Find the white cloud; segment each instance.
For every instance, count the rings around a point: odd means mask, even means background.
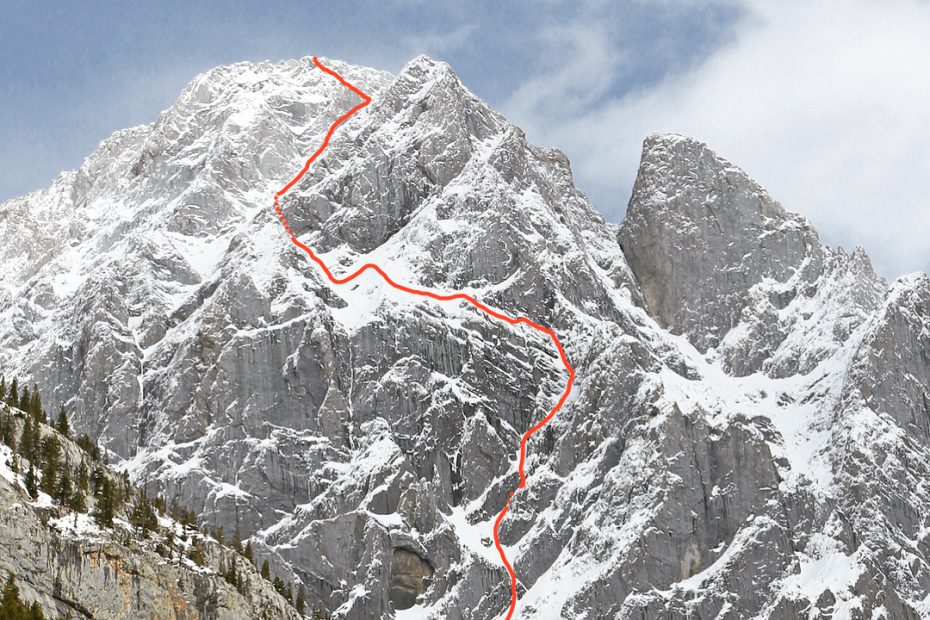
[[[579,21],[553,26],[546,26],[538,32],[538,44],[548,52],[547,70],[523,82],[509,97],[508,110],[515,118],[542,116],[563,118],[584,112],[587,107],[597,102],[609,89],[625,56],[612,47],[606,23],[591,23],[587,18],[584,23]]]
[[[403,41],[403,47],[407,50],[406,54],[409,58],[421,53],[442,56],[459,50],[465,46],[471,44],[472,36],[477,27],[475,23],[467,23],[447,31],[437,32],[433,31],[405,37]]]
[[[791,0],[767,3],[747,1],[734,38],[692,69],[669,77],[658,85],[589,107],[575,119],[552,122],[545,106],[512,102],[506,107],[516,121],[526,126],[532,139],[564,148],[572,158],[580,186],[590,190],[596,206],[616,220],[623,213],[635,173],[642,139],[648,133],[669,131],[692,135],[749,172],[789,209],[809,217],[827,243],[866,247],[880,271],[889,276],[930,267],[930,80],[930,4],[914,0],[869,1]],[[604,64],[577,45],[566,50],[564,63],[575,75],[595,72]],[[571,103],[578,100],[577,84],[562,85],[556,80],[540,91],[553,101],[563,93]],[[595,78],[592,88],[601,93],[604,86]]]

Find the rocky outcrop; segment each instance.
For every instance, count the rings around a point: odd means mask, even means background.
[[[94,501],[90,496],[91,511],[85,512],[67,510],[42,492],[34,502],[25,490],[23,475],[10,469],[15,458],[22,468],[27,463],[0,443],[0,549],[0,576],[13,575],[24,599],[39,602],[48,618],[158,618],[175,619],[298,618],[297,612],[240,556],[237,565],[243,587],[232,585],[215,569],[232,564],[235,552],[197,534],[183,534],[200,538],[204,556],[203,565],[197,565],[173,548],[160,533],[151,538],[143,536],[123,520],[117,519],[113,528],[101,527],[90,517]],[[72,442],[45,425],[37,426],[42,438],[53,436],[61,443],[62,471],[76,471],[81,463],[93,472],[101,467]],[[21,432],[25,414],[0,404],[0,416],[12,421],[15,437]],[[122,485],[122,477],[109,470],[106,474],[115,485]],[[172,529],[179,527],[162,516],[163,526]]]
[[[627,215],[620,229],[619,240],[652,314],[660,324],[675,333],[685,333],[700,351],[715,346],[737,324],[751,288],[766,278],[782,284],[798,273],[801,285],[818,278],[823,266],[823,251],[816,233],[804,219],[786,211],[740,169],[718,156],[699,141],[680,136],[660,135],[647,138]]]

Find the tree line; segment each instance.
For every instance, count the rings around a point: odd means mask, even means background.
[[[45,616],[38,602],[34,602],[30,605],[20,598],[19,589],[15,582],[15,578],[11,574],[4,587],[0,601],[0,620],[45,620]]]
[[[155,551],[168,559],[183,555],[200,566],[207,564],[201,538],[187,533],[188,529],[211,535],[209,529],[201,526],[195,512],[173,501],[169,504],[163,496],[150,497],[144,488],[137,490],[132,484],[127,471],[117,478],[108,472],[106,452],[86,433],[73,437],[69,420],[63,405],[50,425],[64,438],[72,440],[89,458],[90,468],[82,458],[77,465],[68,466],[62,457],[62,446],[56,434],[42,433],[42,426],[49,424],[49,417],[43,407],[39,388],[34,383],[31,390],[15,378],[7,385],[5,377],[0,377],[0,401],[26,413],[22,430],[17,437],[11,416],[0,416],[0,438],[13,452],[11,468],[15,474],[22,474],[27,492],[34,501],[41,491],[49,495],[62,511],[88,513],[88,497],[93,497],[93,509],[90,513],[98,527],[112,528],[117,515],[128,513],[128,520],[143,541],[152,533],[164,536],[155,546]],[[304,587],[300,586],[295,596],[293,588],[277,576],[272,576],[267,558],[259,568],[250,539],[243,545],[238,527],[231,540],[227,541],[222,526],[212,530],[212,535],[219,544],[231,549],[244,560],[252,564],[264,579],[303,616],[306,606]],[[217,572],[242,594],[246,593],[241,562],[234,554],[227,562],[221,558]],[[186,553],[180,549],[173,530],[159,531],[158,513],[169,516],[182,527],[182,539],[187,545]],[[312,617],[323,619],[330,617],[326,611],[315,611]],[[6,616],[0,614],[0,620],[6,620]]]

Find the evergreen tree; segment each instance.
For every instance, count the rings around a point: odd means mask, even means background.
[[[66,469],[60,475],[55,491],[54,498],[64,507],[74,509],[71,504],[74,493],[70,477]]]
[[[184,527],[197,528],[198,526],[196,514],[192,511],[177,505],[177,510],[180,517],[175,519]]]
[[[57,431],[67,438],[70,438],[70,427],[63,404],[60,408],[56,422],[54,426]]]
[[[96,467],[92,473],[90,479],[93,494],[96,496],[101,492],[103,481],[106,477],[101,467]]]
[[[127,471],[122,471],[121,483],[118,488],[117,501],[117,506],[120,507],[125,504],[126,500],[131,496],[134,490]]]
[[[140,498],[130,516],[130,521],[132,525],[140,530],[143,538],[147,537],[150,532],[156,530],[158,525],[157,515],[151,504],[148,500],[146,492],[143,490],[140,495]]]
[[[6,387],[5,376],[0,376],[0,402],[5,401],[6,395]]]
[[[11,618],[23,617],[22,613],[26,606],[19,597],[19,589],[15,582],[14,576],[10,574],[3,590],[2,597],[0,600],[0,611],[1,609],[0,618]]]
[[[243,554],[246,559],[248,559],[251,563],[255,564],[252,544],[250,540],[246,544]]]
[[[18,587],[12,574],[11,574],[7,581],[0,599],[0,620],[46,620],[41,607],[38,603],[34,602],[31,606],[26,604],[20,597]]]
[[[41,486],[42,490],[51,496],[55,496],[59,473],[61,468],[60,455],[60,445],[58,439],[54,436],[49,436],[42,442],[41,459],[42,482]]]
[[[25,477],[25,483],[26,489],[30,497],[34,500],[38,498],[38,486],[34,467],[31,461]]]
[[[99,491],[96,495],[97,504],[94,514],[95,521],[101,526],[110,527],[113,525],[113,520],[116,511],[115,494],[113,486],[108,477],[103,476],[99,486]]]
[[[305,593],[303,585],[299,586],[299,587],[295,605],[296,610],[302,617],[305,613]]]
[[[99,448],[93,440],[85,433],[83,433],[76,439],[76,444],[95,461],[100,461],[100,453]]]
[[[200,539],[194,539],[189,550],[188,557],[198,565],[203,566],[205,562],[205,558]]]
[[[31,463],[35,461],[36,454],[32,453],[32,448],[34,444],[34,431],[31,419],[27,417],[21,434],[19,444],[20,450],[20,454]]]
[[[35,419],[44,422],[46,422],[41,402],[40,394],[37,385],[34,383],[32,394],[29,403],[29,413],[31,413]]]
[[[6,415],[2,415],[0,418],[0,441],[11,448],[15,453],[16,447],[15,434],[13,428],[12,421],[10,417]]]
[[[87,510],[87,505],[84,492],[77,488],[72,494],[69,504],[72,510],[76,512],[85,513]]]
[[[283,597],[285,596],[286,588],[284,583],[279,576],[275,576],[272,582],[273,588]]]
[[[267,580],[270,578],[270,570],[269,565],[267,560],[264,561],[261,567],[260,573],[263,578]]]
[[[11,383],[9,391],[7,395],[7,404],[12,407],[18,407],[19,402],[18,383],[18,379],[14,377]]]
[[[231,548],[238,553],[242,555],[242,549],[241,536],[240,531],[238,525],[234,531],[233,538],[231,542]]]
[[[31,406],[31,397],[28,386],[23,386],[18,403],[14,406],[16,406],[23,411],[29,413]]]
[[[17,584],[16,586],[14,575],[11,573],[8,578],[4,588],[0,602],[5,605],[8,601],[18,599],[19,594]]]
[[[87,468],[82,461],[78,469],[78,478],[77,482],[78,488],[82,493],[86,493],[89,489],[89,478]]]
[[[234,556],[230,560],[229,569],[225,572],[224,577],[227,582],[238,590],[240,589],[240,580],[238,576],[236,564]]]
[[[38,602],[33,602],[29,610],[29,620],[45,620],[45,617],[41,607]]]

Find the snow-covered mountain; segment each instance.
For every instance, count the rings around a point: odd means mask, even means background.
[[[500,534],[520,581],[519,618],[930,618],[930,280],[918,273],[888,284],[874,273],[865,254],[824,247],[807,221],[786,211],[745,174],[695,140],[669,135],[648,137],[628,214],[619,228],[605,223],[575,186],[564,154],[530,145],[521,131],[466,90],[448,66],[420,56],[396,75],[324,60],[374,100],[338,130],[326,153],[282,202],[296,236],[341,274],[367,261],[381,264],[396,280],[439,291],[464,291],[496,308],[554,328],[578,374],[572,395],[555,420],[530,441],[526,487],[517,493]],[[63,173],[50,188],[0,204],[0,368],[41,384],[49,407],[66,404],[76,425],[119,455],[135,480],[195,508],[207,523],[251,534],[257,553],[307,588],[309,608],[330,610],[336,618],[500,618],[510,602],[509,578],[490,540],[493,520],[515,486],[518,437],[546,413],[564,387],[564,370],[544,337],[487,318],[466,305],[410,298],[367,275],[354,284],[336,288],[288,241],[271,207],[273,195],[317,147],[330,123],[358,102],[353,94],[305,60],[220,67],[196,78],[156,123],[115,133],[73,173]]]

